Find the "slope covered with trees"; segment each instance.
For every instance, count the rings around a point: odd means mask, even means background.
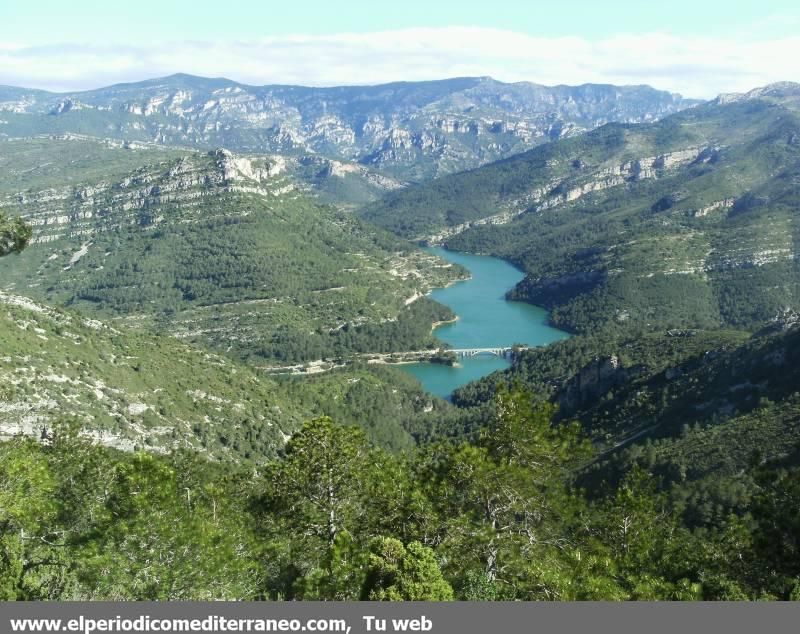
[[[795,84],[778,84],[737,96],[728,96],[648,125],[609,125],[575,139],[557,141],[501,162],[397,192],[365,210],[365,217],[406,237],[444,243],[453,249],[505,257],[521,267],[528,276],[509,296],[549,307],[553,323],[576,334],[568,340],[517,355],[512,368],[459,389],[452,400],[463,412],[489,406],[498,387],[516,385],[544,395],[558,407],[558,420],[578,420],[598,453],[577,469],[577,482],[595,500],[606,500],[640,469],[687,529],[709,537],[736,518],[750,518],[771,486],[796,468],[799,425],[796,385],[798,284],[797,251],[800,163],[800,89]],[[794,538],[778,542],[791,551]],[[466,419],[464,429],[468,431],[477,419]]]
[[[587,457],[588,447],[573,424],[551,425],[552,408],[513,392],[497,397],[498,414],[477,443],[437,444],[407,457],[397,457],[370,446],[362,432],[320,418],[306,424],[288,442],[284,455],[257,472],[210,464],[188,452],[159,457],[144,453],[120,453],[89,444],[60,427],[46,443],[17,439],[0,444],[0,594],[4,599],[334,599],[340,600],[559,599],[783,599],[796,597],[800,570],[796,540],[799,470],[764,466],[751,471],[762,487],[743,517],[732,516],[712,528],[689,530],[641,471],[633,470],[611,496],[591,502],[569,483],[570,466]]]
[[[18,258],[4,262],[3,286],[16,292],[107,319],[117,319],[136,327],[153,329],[264,364],[299,362],[359,352],[383,352],[432,346],[431,323],[451,317],[450,311],[421,297],[433,285],[444,285],[463,272],[344,213],[307,197],[277,157],[240,157],[223,150],[207,153],[110,146],[94,140],[78,139],[3,144],[6,150],[20,152],[19,163],[0,179],[0,192],[9,211],[25,219],[33,228],[32,246]],[[50,150],[65,156],[56,166],[46,159]]]
[[[38,438],[59,421],[70,420],[81,430],[103,444],[126,450],[146,448],[163,453],[183,446],[213,459],[262,461],[283,446],[284,438],[314,412],[297,405],[283,394],[275,381],[223,356],[194,348],[173,338],[116,328],[74,313],[57,310],[22,297],[0,292],[0,439],[22,434]]]
[[[785,308],[798,306],[797,236],[798,178],[800,171],[800,86],[780,83],[737,98],[720,99],[645,125],[610,124],[580,137],[551,143],[511,159],[399,192],[366,209],[365,217],[406,237],[442,241],[454,249],[509,258],[528,274],[512,295],[552,309],[552,323],[577,333],[595,333],[605,328],[757,328]]]
[[[81,433],[103,445],[127,451],[142,449],[162,453],[184,448],[216,461],[261,464],[281,451],[286,439],[304,420],[325,414],[348,424],[362,427],[371,443],[396,453],[441,435],[458,436],[475,426],[464,421],[476,419],[477,412],[464,412],[427,394],[415,380],[393,367],[358,364],[315,375],[271,375],[222,354],[211,353],[165,335],[159,335],[83,317],[74,311],[56,309],[24,297],[0,292],[0,441],[19,435],[36,438],[48,435],[54,424],[68,420]]]

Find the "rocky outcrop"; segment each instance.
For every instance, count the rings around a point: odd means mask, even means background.
[[[534,187],[526,193],[504,203],[507,209],[499,213],[480,219],[445,228],[435,233],[417,237],[418,241],[433,245],[441,244],[448,239],[473,227],[490,224],[506,224],[522,214],[530,212],[541,212],[577,201],[590,194],[607,189],[624,185],[629,182],[660,177],[685,165],[712,160],[720,152],[718,147],[690,147],[684,149],[658,155],[639,158],[614,165],[601,167],[588,175],[583,174],[587,167],[581,159],[575,159],[572,163],[573,170],[579,170],[579,174],[555,179],[542,186]],[[719,208],[729,203],[721,200]],[[555,163],[547,167],[558,169]]]
[[[282,157],[263,158],[259,160],[235,155],[227,149],[220,149],[212,153],[217,160],[217,167],[222,171],[223,177],[226,181],[248,181],[263,182],[284,172],[286,168],[286,160]]]
[[[630,379],[630,372],[622,367],[617,356],[613,355],[606,357],[598,357],[584,367],[571,379],[564,386],[559,393],[558,400],[561,413],[567,417],[586,404],[593,401],[626,382]]]
[[[50,242],[68,233],[74,236],[90,236],[99,231],[109,231],[124,225],[145,223],[149,226],[156,226],[165,219],[162,212],[152,212],[168,204],[192,205],[202,199],[228,193],[247,193],[271,198],[287,194],[295,188],[294,182],[285,177],[287,162],[283,157],[242,157],[225,150],[218,150],[205,155],[197,153],[166,162],[139,169],[115,182],[103,182],[24,192],[0,198],[0,205],[14,209],[23,216],[34,229],[33,243]]]
[[[784,81],[785,82],[778,82],[754,89],[746,93],[724,93],[719,95],[712,103],[724,104],[757,99],[772,98],[800,97],[800,83]]]
[[[693,215],[696,217],[704,217],[712,213],[720,210],[732,208],[736,202],[734,198],[727,198],[722,200],[714,202],[695,211]]]
[[[354,177],[359,179],[380,191],[390,191],[404,187],[408,184],[371,170],[367,167],[357,163],[340,161],[323,157],[319,155],[310,154],[300,157],[296,162],[303,168],[311,168],[311,175],[305,177],[314,183],[319,179],[345,179],[349,177]]]

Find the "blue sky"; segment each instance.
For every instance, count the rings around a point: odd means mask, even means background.
[[[703,0],[660,2],[607,0],[528,2],[459,2],[428,0],[317,2],[228,0],[221,2],[138,0],[126,3],[94,0],[48,0],[32,1],[8,0],[0,3],[0,83],[64,90],[74,90],[180,72],[229,77],[251,83],[299,83],[321,85],[433,78],[469,74],[491,75],[506,81],[526,80],[543,83],[644,83],[702,98],[724,91],[741,90],[779,79],[800,80],[793,61],[800,58],[800,11],[789,1],[752,2]]]
[[[229,0],[222,2],[200,2],[196,0],[137,0],[133,2],[111,2],[107,0],[50,0],[28,1],[11,0],[0,4],[0,19],[4,39],[23,39],[41,44],[61,41],[95,41],[131,43],[144,35],[162,40],[181,39],[242,39],[294,34],[360,33],[418,27],[478,26],[513,30],[535,35],[601,38],[610,34],[664,31],[680,34],[749,31],[755,26],[772,36],[792,33],[798,24],[778,19],[766,28],[758,24],[770,16],[797,15],[796,2],[777,0],[754,2],[707,0],[671,0],[662,2],[607,0],[582,1],[568,0],[492,2],[425,0],[365,1],[305,0],[301,1]]]

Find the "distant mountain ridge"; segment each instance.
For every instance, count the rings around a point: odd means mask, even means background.
[[[519,153],[547,141],[575,135],[612,121],[631,123],[653,121],[701,102],[646,86],[619,86],[595,84],[549,87],[526,82],[504,83],[487,77],[459,78],[420,82],[399,82],[374,86],[307,87],[274,85],[252,86],[221,78],[211,79],[179,74],[169,77],[63,94],[0,85],[0,138],[44,134],[79,133],[111,138],[210,148],[219,146],[242,152],[316,153],[340,160],[355,161],[401,179],[421,180],[478,166]]]

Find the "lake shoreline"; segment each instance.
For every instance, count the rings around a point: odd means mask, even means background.
[[[496,257],[458,252],[439,247],[432,247],[425,250],[470,271],[468,279],[457,280],[444,287],[433,289],[427,294],[430,298],[450,308],[456,315],[456,319],[432,323],[431,333],[450,348],[469,351],[453,366],[422,361],[402,364],[402,370],[415,376],[429,393],[446,398],[457,388],[494,372],[510,367],[510,360],[498,351],[507,349],[516,344],[524,344],[532,347],[544,345],[568,337],[569,333],[549,326],[549,314],[544,308],[525,302],[507,299],[507,293],[525,278],[525,273],[510,261]]]
[[[431,330],[432,335],[436,329],[441,326],[455,323],[459,321],[460,318],[457,314],[453,319],[447,320],[436,321],[432,323]]]

